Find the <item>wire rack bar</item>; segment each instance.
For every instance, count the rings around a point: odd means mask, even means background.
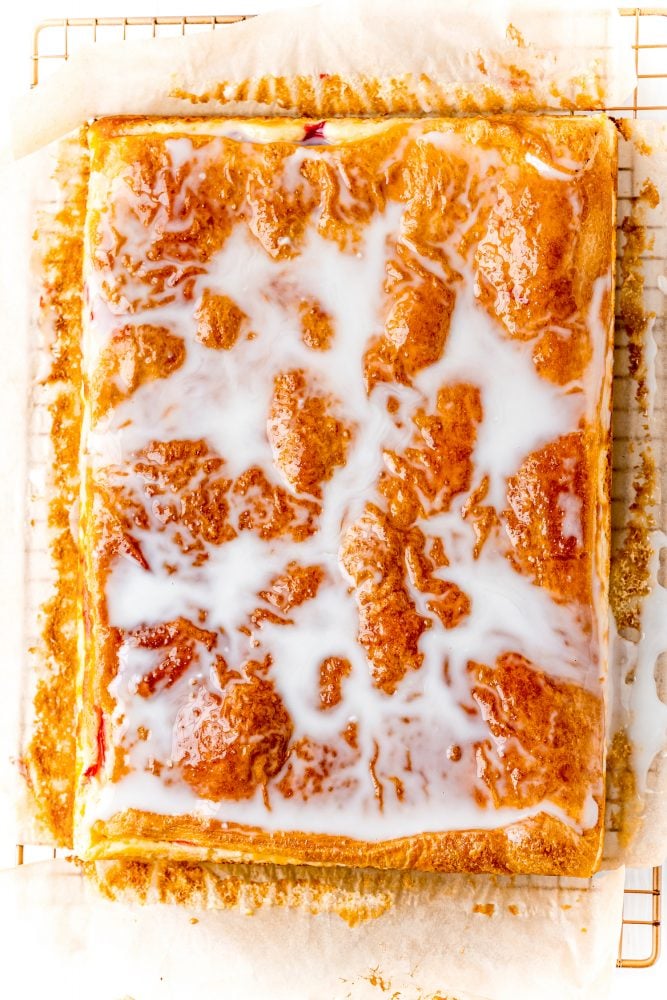
[[[247,20],[255,15],[211,15],[209,16],[111,17],[89,18],[65,18],[47,19],[39,23],[35,29],[33,37],[32,68],[32,86],[39,84],[40,62],[44,59],[66,61],[69,57],[69,39],[70,29],[84,29],[92,31],[92,41],[97,41],[98,28],[122,28],[122,40],[127,40],[127,28],[150,28],[152,37],[157,37],[159,27],[179,27],[181,35],[186,35],[188,28],[199,28],[208,27],[213,31],[219,26]],[[46,30],[63,28],[63,51],[56,53],[45,53],[39,50],[43,34]]]
[[[33,37],[32,62],[32,87],[39,85],[42,62],[67,61],[72,50],[72,42],[76,34],[78,41],[97,41],[100,29],[120,29],[119,40],[126,40],[135,29],[149,29],[151,38],[158,37],[162,28],[175,29],[184,37],[191,29],[215,30],[219,27],[247,20],[254,14],[196,16],[65,18],[43,20],[36,26]],[[667,18],[667,8],[649,7],[619,8],[621,16],[634,19],[632,39],[629,43],[634,55],[637,82],[631,104],[604,108],[609,112],[629,114],[636,118],[640,112],[667,112],[667,42],[640,42],[642,24],[646,19],[658,17]],[[617,967],[628,969],[648,968],[656,963],[660,950],[661,912],[661,869],[657,867],[644,873],[652,878],[650,888],[624,888],[625,902],[647,906],[645,919],[627,917],[624,912],[619,943]],[[644,957],[625,957],[624,952],[624,929],[630,927],[646,927],[651,929],[650,950]],[[639,103],[641,81],[665,81],[664,103]],[[660,51],[665,53],[665,72],[642,72],[642,53]],[[45,33],[62,30],[62,49],[56,52],[44,52]],[[18,844],[15,864],[21,865],[29,861],[32,848]],[[62,853],[53,849],[52,858],[59,857]]]
[[[651,888],[625,888],[624,893],[626,900],[639,897],[649,917],[648,919],[629,919],[624,912],[622,924],[617,963],[617,968],[632,969],[649,968],[655,964],[660,953],[661,911],[661,890],[662,872],[660,867],[654,867],[651,874]],[[650,951],[643,957],[625,957],[623,953],[623,941],[625,928],[633,926],[646,927],[651,929],[650,942]]]

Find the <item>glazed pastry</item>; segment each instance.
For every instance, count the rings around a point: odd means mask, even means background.
[[[476,872],[591,874],[598,864],[603,826],[604,724],[609,516],[608,483],[616,162],[614,126],[605,118],[526,117],[356,120],[107,119],[90,126],[91,167],[84,253],[83,428],[80,542],[84,565],[75,847],[83,858],[237,859]]]

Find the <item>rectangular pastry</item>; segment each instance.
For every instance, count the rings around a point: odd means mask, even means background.
[[[590,874],[597,867],[603,826],[610,388],[613,320],[615,129],[606,117],[505,117],[496,118],[351,120],[107,119],[90,126],[91,166],[84,251],[83,430],[80,541],[84,565],[75,847],[83,858],[239,859],[452,871]]]

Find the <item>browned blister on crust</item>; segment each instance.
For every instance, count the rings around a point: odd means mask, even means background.
[[[174,729],[173,761],[180,768],[184,778],[203,797],[212,800],[249,797],[282,769],[287,757],[287,751],[293,727],[290,717],[271,683],[255,675],[246,680],[232,680],[221,695],[202,688],[179,710]]]
[[[531,806],[548,798],[583,826],[591,787],[598,777],[597,761],[604,745],[603,699],[571,683],[554,681],[518,653],[502,654],[493,667],[471,662],[469,668],[473,683],[472,696],[489,730],[489,738],[475,747],[478,775],[487,787],[495,806]],[[602,787],[597,789],[597,808],[602,806]]]
[[[594,487],[590,458],[592,443],[585,430],[558,439],[527,458],[516,475],[508,481],[508,508],[504,516],[513,549],[512,557],[534,574],[536,582],[550,590],[557,599],[578,601],[585,605],[590,599],[591,569],[594,541]],[[572,522],[577,529],[577,535],[567,529]]]

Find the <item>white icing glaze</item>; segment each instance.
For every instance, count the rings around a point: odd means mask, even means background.
[[[599,330],[600,298],[609,279],[598,282],[589,321],[597,352],[583,385],[558,388],[536,375],[530,345],[508,339],[475,300],[473,275],[449,246],[453,263],[462,275],[443,359],[418,374],[412,387],[379,384],[368,397],[360,374],[369,339],[382,331],[385,267],[400,228],[403,206],[391,203],[366,226],[360,245],[346,253],[311,229],[302,253],[283,263],[271,259],[241,224],[197,279],[194,299],[130,314],[126,300],[110,309],[94,270],[86,272],[91,312],[84,343],[88,372],[92,372],[114,329],[124,322],[163,324],[186,340],[186,362],[167,379],[146,383],[87,433],[87,456],[97,475],[121,476],[141,492],[141,481],[121,470],[128,458],[154,438],[203,438],[225,461],[223,474],[233,479],[254,464],[271,471],[273,458],[266,432],[267,408],[276,374],[299,367],[353,429],[346,462],[324,486],[323,509],[316,534],[297,545],[283,539],[267,542],[248,530],[221,546],[207,545],[208,561],[198,567],[180,553],[168,532],[142,532],[140,541],[150,572],[131,559],[119,559],[113,567],[106,590],[109,623],[124,630],[208,611],[205,628],[222,632],[217,648],[234,667],[253,655],[252,639],[238,630],[259,603],[258,594],[292,560],[323,567],[327,577],[316,598],[290,611],[294,626],[263,623],[260,648],[273,656],[271,676],[295,725],[294,739],[335,740],[351,719],[359,722],[359,756],[352,754],[342,776],[351,783],[305,802],[270,791],[270,811],[259,793],[247,801],[214,803],[200,799],[171,766],[173,723],[189,689],[209,682],[206,656],[173,686],[148,699],[135,696],[138,679],[155,665],[156,653],[124,643],[110,690],[116,700],[115,731],[131,740],[139,725],[150,731],[150,739],[132,745],[130,773],[87,797],[87,819],[104,818],[128,806],[171,815],[185,812],[272,829],[296,829],[382,840],[432,830],[499,827],[544,811],[577,826],[550,801],[528,809],[481,809],[470,796],[469,778],[445,761],[446,747],[489,738],[483,719],[460,708],[470,702],[469,659],[490,664],[504,651],[520,652],[554,677],[597,685],[597,654],[580,634],[574,612],[511,568],[502,550],[491,540],[474,560],[474,533],[460,512],[467,495],[456,497],[449,512],[418,523],[427,534],[442,536],[451,564],[434,574],[458,584],[472,600],[472,615],[450,632],[434,626],[422,635],[423,666],[406,677],[391,698],[374,687],[357,635],[358,611],[339,562],[340,531],[360,515],[368,498],[375,500],[384,449],[402,451],[414,438],[410,415],[419,407],[434,413],[438,391],[445,383],[466,382],[479,387],[484,413],[473,454],[475,485],[488,476],[487,504],[504,509],[507,481],[528,454],[578,426],[581,416],[595,412],[605,368],[604,333]],[[195,340],[195,311],[204,289],[232,297],[259,336],[240,339],[231,351],[213,351]],[[289,300],[314,297],[332,317],[335,334],[330,350],[315,352],[301,342],[298,315]],[[347,657],[352,667],[341,704],[325,714],[317,706],[318,667],[325,656]],[[175,170],[190,162],[202,174],[217,148],[215,142],[195,153],[187,137],[167,140]],[[401,766],[396,757],[408,745],[421,766],[403,775],[405,798],[400,802],[389,779]],[[581,540],[580,510],[572,496],[561,495],[566,533]],[[381,812],[367,770],[376,740],[382,748],[375,768],[386,798]],[[465,153],[459,138],[435,131],[423,137],[442,149]],[[529,156],[525,157],[549,180],[570,180],[572,175]],[[298,178],[298,164],[318,151],[300,147],[285,165],[285,176]],[[123,217],[129,245],[139,254],[146,231]],[[481,173],[499,156],[470,150]],[[591,792],[584,813],[584,826],[597,822],[597,807]],[[152,757],[165,763],[161,778],[144,770]],[[419,612],[426,613],[426,597],[407,585]],[[389,416],[387,396],[398,398],[398,414]],[[245,134],[237,122],[227,134],[241,139]],[[421,258],[422,265],[438,274],[438,265]],[[449,661],[450,683],[445,682],[444,662]],[[113,197],[123,200],[116,180]],[[154,226],[167,225],[158,213]]]
[[[564,538],[573,537],[580,546],[584,541],[582,531],[582,506],[580,498],[570,493],[563,492],[559,495],[558,504],[563,514],[563,520],[562,522]]]
[[[572,173],[557,168],[552,165],[545,162],[541,159],[531,153],[527,153],[525,157],[526,162],[537,170],[541,177],[548,180],[561,181],[570,181],[572,178]]]
[[[583,394],[575,392],[568,394],[538,376],[531,359],[532,344],[508,340],[500,335],[486,312],[476,305],[472,291],[472,282],[469,278],[458,291],[450,333],[442,360],[419,373],[414,383],[427,398],[433,399],[444,382],[467,382],[480,387],[485,418],[478,429],[476,446],[473,455],[477,481],[489,476],[489,490],[484,501],[502,510],[506,502],[506,479],[515,473],[526,456],[560,435],[575,428],[584,408]],[[456,266],[465,272],[465,265],[459,259]]]

